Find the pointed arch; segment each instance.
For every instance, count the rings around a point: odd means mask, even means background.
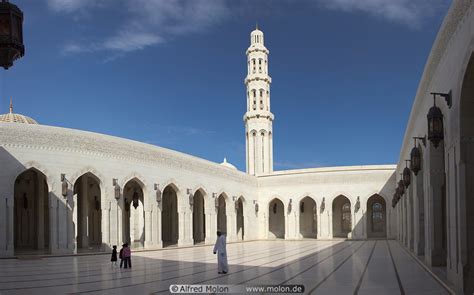
[[[366,210],[367,221],[366,223],[367,227],[366,231],[369,238],[378,238],[387,237],[387,212],[386,200],[379,194],[374,194],[367,199]]]
[[[285,206],[281,199],[275,196],[267,205],[268,211],[268,237],[271,239],[285,239]]]
[[[340,194],[332,200],[333,230],[333,237],[348,238],[352,230],[352,202],[347,196]]]
[[[17,253],[27,253],[32,250],[45,249],[51,250],[51,245],[49,242],[50,233],[49,218],[49,190],[47,180],[47,176],[38,169],[34,167],[30,167],[18,175],[13,182],[13,208],[14,212],[13,223],[13,237],[14,251]]]
[[[299,232],[301,237],[306,238],[317,238],[317,204],[314,198],[310,196],[306,195],[305,197],[301,197],[297,203],[298,207],[296,210],[299,210]]]

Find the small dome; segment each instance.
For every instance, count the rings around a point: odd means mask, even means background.
[[[227,162],[226,158],[224,158],[224,161],[219,165],[223,165],[222,166],[236,170],[238,169],[233,165],[232,164]]]
[[[0,122],[16,123],[29,124],[39,124],[35,120],[27,116],[21,114],[17,114],[13,113],[13,109],[12,102],[10,102],[10,111],[9,113],[0,115]]]

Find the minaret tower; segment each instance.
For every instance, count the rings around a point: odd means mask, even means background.
[[[244,120],[246,128],[246,161],[247,173],[253,175],[269,174],[273,171],[272,123],[274,116],[270,111],[270,90],[271,78],[268,73],[268,57],[269,51],[264,45],[264,37],[263,32],[259,30],[257,25],[255,30],[251,32],[250,46],[246,52],[247,57],[248,73],[245,79],[245,83],[247,90],[247,111],[244,116]]]

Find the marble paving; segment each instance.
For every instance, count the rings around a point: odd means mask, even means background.
[[[102,294],[152,294],[169,293],[169,284],[227,284],[232,285],[303,284],[308,294],[449,294],[446,289],[417,263],[397,241],[385,240],[353,241],[327,241],[304,240],[300,241],[258,241],[232,244],[228,244],[229,273],[225,275],[217,275],[216,257],[209,246],[132,253],[132,269],[124,269],[111,266],[109,255],[99,255],[60,257],[54,257],[32,260],[0,259],[0,294],[77,294],[81,293]]]

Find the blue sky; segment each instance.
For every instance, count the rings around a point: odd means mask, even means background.
[[[269,69],[273,82],[271,88],[272,100],[275,170],[325,166],[396,163],[411,106],[425,63],[438,30],[450,4],[449,0],[192,0],[13,0],[25,13],[24,31],[27,54],[9,70],[0,72],[0,109],[7,113],[9,98],[13,96],[15,112],[31,116],[42,124],[87,130],[141,141],[173,149],[217,162],[226,157],[241,170],[245,171],[245,144],[243,116],[246,106],[244,78],[246,74],[246,50],[249,44],[249,35],[257,22],[265,34],[266,47],[270,50]]]

